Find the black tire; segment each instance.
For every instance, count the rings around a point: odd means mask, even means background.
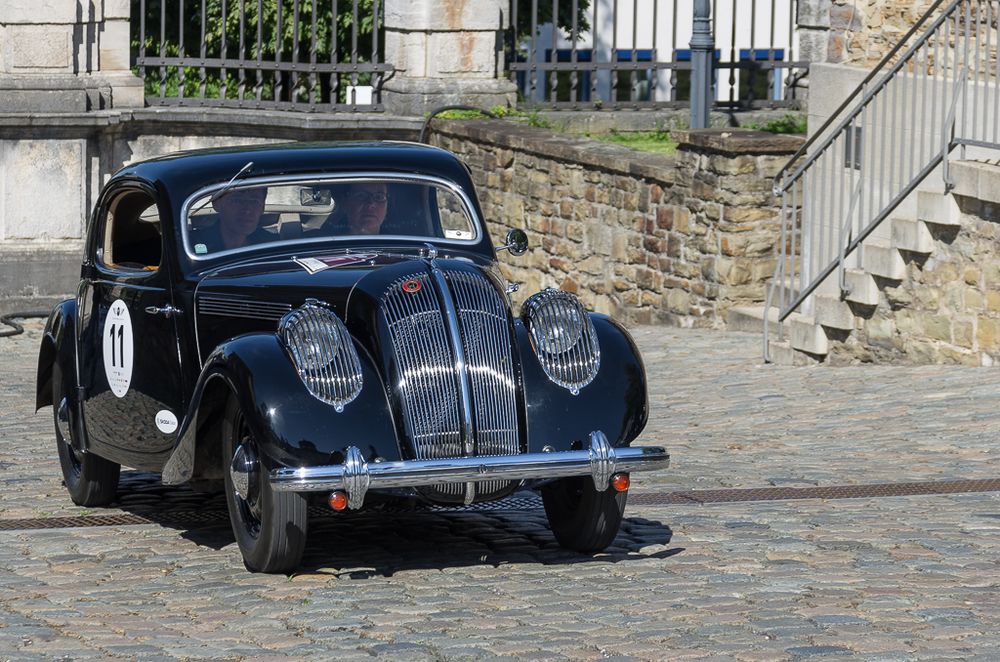
[[[222,432],[222,456],[226,498],[232,529],[247,569],[254,572],[275,573],[287,573],[299,566],[305,546],[307,530],[307,502],[302,494],[272,491],[263,458],[247,424],[246,419],[235,397],[230,397],[226,407]],[[242,444],[245,453],[250,453],[257,470],[250,473],[245,497],[237,493],[231,471],[232,460],[236,451]]]
[[[603,491],[597,491],[590,476],[582,476],[557,480],[542,487],[541,492],[546,515],[551,529],[557,541],[562,547],[583,553],[593,553],[603,550],[613,542],[620,527],[627,499],[627,492],[618,492],[610,487]]]
[[[64,483],[73,502],[80,506],[94,507],[107,505],[113,501],[116,495],[120,476],[120,464],[113,462],[89,452],[78,453],[71,444],[71,437],[74,432],[72,423],[60,425],[60,409],[70,406],[63,401],[66,397],[60,369],[57,364],[53,367],[52,384],[53,417],[57,447]]]

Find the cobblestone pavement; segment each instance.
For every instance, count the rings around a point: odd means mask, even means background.
[[[316,519],[302,570],[291,577],[253,575],[244,570],[226,521],[214,516],[221,499],[159,486],[151,475],[125,471],[116,508],[87,510],[72,506],[60,482],[48,408],[33,415],[33,385],[40,324],[32,322],[25,335],[0,340],[0,520],[179,510],[205,513],[204,522],[0,531],[0,659],[314,658],[459,659],[598,659],[829,660],[1000,659],[1000,492],[861,499],[806,500],[654,506],[639,497],[677,490],[835,485],[1000,478],[1000,370],[949,367],[784,367],[760,365],[757,336],[656,328],[637,329],[651,383],[652,416],[642,442],[668,445],[674,465],[660,476],[634,475],[633,501],[614,547],[591,558],[558,549],[536,504],[504,511],[375,513]]]

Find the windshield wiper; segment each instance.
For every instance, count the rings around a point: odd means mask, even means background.
[[[192,216],[206,206],[220,198],[232,188],[238,180],[244,177],[250,173],[254,164],[251,160],[245,164],[224,186],[215,192],[204,202],[195,209],[189,212],[188,216]]]

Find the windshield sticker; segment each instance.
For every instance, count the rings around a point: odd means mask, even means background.
[[[378,256],[373,253],[359,253],[339,256],[296,258],[294,261],[312,274],[331,268],[341,267],[368,261],[376,258]]]
[[[109,387],[116,397],[123,398],[129,390],[133,365],[133,336],[131,320],[128,308],[121,299],[112,302],[105,320],[103,335],[103,358],[105,371]]]

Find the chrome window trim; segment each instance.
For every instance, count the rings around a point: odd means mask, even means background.
[[[435,184],[451,190],[461,199],[473,227],[474,235],[471,239],[454,239],[408,235],[370,235],[321,237],[284,242],[277,242],[221,251],[204,255],[197,255],[190,250],[187,216],[195,201],[225,187],[226,183],[222,182],[198,189],[186,198],[182,206],[179,220],[184,251],[187,258],[195,263],[203,263],[220,257],[252,252],[264,247],[283,245],[306,246],[331,242],[356,241],[360,238],[375,237],[377,241],[387,240],[430,241],[436,244],[468,246],[479,242],[484,235],[484,222],[475,212],[475,207],[465,190],[452,181],[436,176],[373,171],[346,174],[320,176],[310,175],[289,175],[243,178],[233,190],[245,189],[263,185],[299,183],[304,184],[344,183],[376,179],[383,179],[403,183]]]

